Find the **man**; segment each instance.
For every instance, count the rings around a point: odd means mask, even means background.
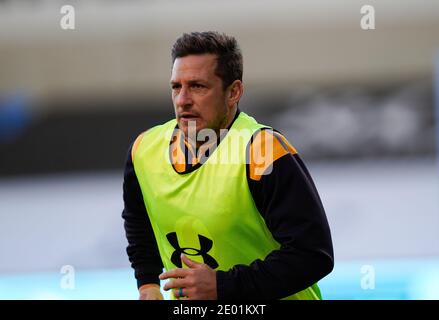
[[[164,286],[164,290],[171,290],[171,297],[189,299],[321,299],[317,282],[333,270],[333,252],[330,231],[324,210],[312,179],[297,152],[281,134],[257,122],[237,107],[243,93],[242,74],[243,67],[241,51],[234,37],[214,32],[194,32],[178,38],[172,49],[171,91],[176,118],[146,131],[135,140],[129,151],[124,176],[124,205],[123,216],[128,243],[127,252],[135,273],[141,299],[163,299],[159,286],[160,280],[169,280]]]

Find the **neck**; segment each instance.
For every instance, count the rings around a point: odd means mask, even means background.
[[[227,114],[219,126],[215,131],[217,139],[218,140],[214,141],[203,142],[197,141],[196,144],[197,149],[202,145],[208,146],[214,144],[215,142],[218,144],[223,137],[221,135],[221,130],[224,129],[229,129],[235,118],[237,111],[237,106],[234,106],[230,113]]]
[[[198,150],[200,146],[204,146],[207,147],[215,143],[215,141],[218,145],[219,142],[222,138],[220,134],[222,129],[229,129],[234,120],[236,115],[238,111],[236,105],[231,111],[231,112],[226,115],[225,116],[221,122],[219,126],[215,131],[217,139],[216,141],[213,140],[209,140],[205,142],[203,141],[194,141],[188,136],[185,137],[185,139],[191,146],[196,148]],[[198,136],[198,131],[197,134]]]
[[[232,123],[235,118],[237,111],[237,106],[235,105],[232,110],[229,114],[227,118],[226,124],[220,129],[225,129],[230,127]]]

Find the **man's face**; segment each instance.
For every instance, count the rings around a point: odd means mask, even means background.
[[[172,70],[171,79],[172,99],[179,128],[187,135],[189,121],[196,121],[196,131],[208,128],[218,131],[226,126],[230,110],[226,96],[226,91],[223,90],[222,81],[215,73],[216,65],[217,67],[216,55],[210,54],[203,54],[199,55],[191,55],[175,59]]]

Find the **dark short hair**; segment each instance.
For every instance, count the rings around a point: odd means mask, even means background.
[[[183,57],[190,55],[205,54],[213,54],[217,55],[217,66],[215,72],[216,75],[222,79],[223,89],[225,89],[236,80],[242,80],[243,70],[243,60],[241,50],[235,38],[222,33],[211,31],[206,32],[197,32],[185,33],[176,40],[172,48],[172,62],[173,64],[176,58]]]

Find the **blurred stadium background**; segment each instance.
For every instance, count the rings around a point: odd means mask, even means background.
[[[187,0],[184,5],[175,0],[156,1],[0,0],[0,299],[137,299],[137,290],[125,251],[126,244],[121,217],[123,165],[128,146],[138,133],[173,116],[168,84],[170,72],[170,48],[174,40],[184,32],[199,30],[217,30],[236,36],[243,50],[245,95],[240,107],[264,123],[270,124],[285,134],[302,155],[312,174],[323,201],[332,230],[336,261],[334,272],[320,282],[324,297],[330,299],[439,299],[439,200],[436,127],[435,94],[439,97],[439,84],[433,77],[439,78],[439,4],[438,0],[406,1],[311,0],[235,1],[212,2]],[[375,6],[376,30],[360,29],[360,8],[366,4]],[[75,6],[76,30],[62,30],[60,7],[67,4]],[[63,289],[61,268],[66,265],[74,266],[75,289]]]

